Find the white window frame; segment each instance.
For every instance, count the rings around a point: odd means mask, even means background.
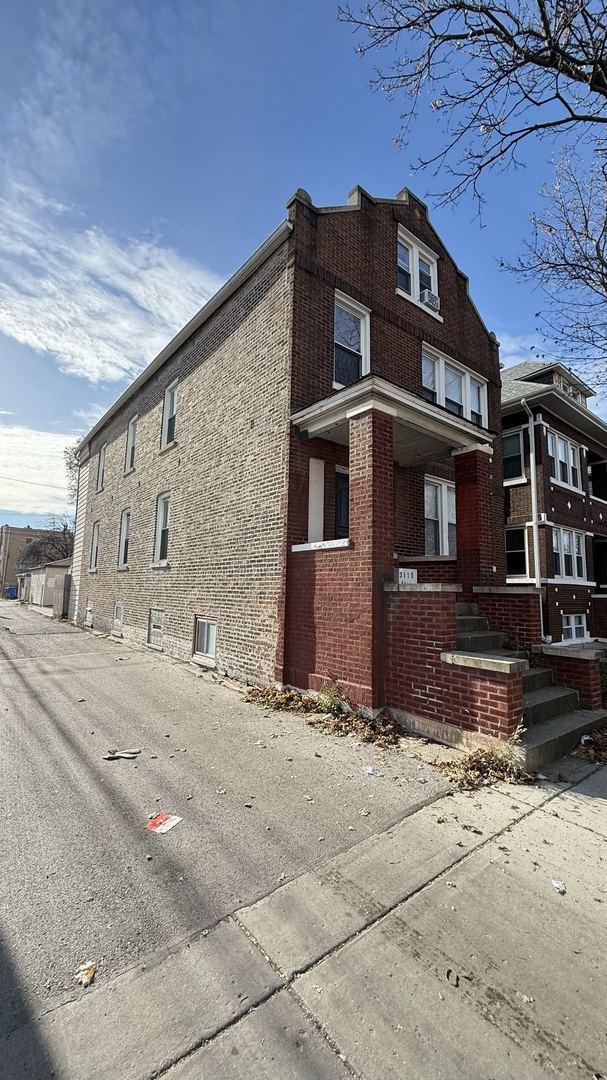
[[[586,613],[562,613],[562,643],[574,643],[578,641],[586,641],[590,639],[590,634],[588,630]],[[575,620],[580,619],[584,631],[583,635],[576,635],[575,630]],[[566,627],[571,629],[571,636],[565,636],[565,631]],[[566,620],[570,620],[570,624],[566,624]]]
[[[95,572],[98,568],[99,548],[100,522],[97,521],[92,524],[91,540],[89,558],[89,570]]]
[[[335,330],[334,326],[335,314],[335,307],[339,306],[361,320],[361,378],[370,373],[370,309],[366,307],[340,291],[336,290],[334,298],[333,317],[333,354],[332,358],[333,370],[332,384],[334,389],[341,389],[345,386],[335,380]]]
[[[124,552],[125,543],[130,543],[130,534],[131,512],[130,508],[124,508],[121,514],[119,536],[118,566],[125,569],[128,565],[128,547],[125,559]]]
[[[471,419],[470,380],[472,379],[480,385],[481,389],[482,423],[481,427],[486,430],[488,426],[488,383],[482,376],[460,364],[447,355],[440,352],[432,346],[423,343],[420,361],[423,381],[423,361],[424,357],[435,362],[436,386],[436,405],[445,408],[445,365],[449,366],[460,373],[463,377],[462,396],[463,414],[461,418],[473,423]],[[446,410],[453,416],[460,415],[450,410]]]
[[[176,417],[178,402],[178,379],[174,379],[167,386],[164,393],[161,440],[161,449],[173,445],[176,441],[175,437],[168,442],[168,430],[169,422],[172,417]],[[169,402],[173,396],[173,412],[169,413]]]
[[[438,255],[401,225],[399,225],[397,242],[407,248],[409,252],[409,270],[411,277],[411,293],[408,293],[397,286],[395,290],[396,294],[409,301],[440,322],[444,321],[439,312],[432,311],[426,304],[422,303],[420,297],[421,293],[419,279],[419,260],[420,256],[430,265],[432,287],[431,291],[440,298],[438,287]],[[398,247],[397,249],[397,270],[398,268]]]
[[[556,485],[579,494],[585,494],[582,478],[582,449],[581,445],[571,440],[554,429],[547,428],[546,439],[548,476],[550,484]],[[561,461],[559,441],[565,445],[565,450],[568,481],[562,481],[560,473],[560,465]],[[571,482],[572,471],[572,454],[577,458],[578,487]],[[554,457],[557,476],[553,477],[550,473],[549,462],[549,456]],[[550,454],[550,443],[553,439],[555,455]]]
[[[216,659],[217,635],[217,621],[206,616],[195,615],[194,625],[193,659],[210,666],[215,665]],[[210,639],[209,627],[212,627],[213,652],[201,652],[197,650],[199,626],[202,624],[206,625],[207,629],[205,636]]]
[[[154,550],[154,559],[153,566],[164,566],[168,565],[168,542],[167,545],[167,555],[161,559],[160,555],[162,530],[163,528],[162,521],[164,517],[164,506],[168,501],[168,513],[166,527],[169,532],[169,542],[170,540],[170,530],[171,500],[169,492],[162,492],[157,496],[156,507]]]
[[[505,527],[505,534],[516,529],[523,531],[525,558],[525,572],[521,574],[509,574],[506,568],[506,578],[507,582],[513,582],[528,581],[530,577],[529,558],[529,548],[527,531],[527,527],[524,525],[513,525]],[[507,550],[505,547],[506,559],[507,563]]]
[[[551,537],[554,551],[558,553],[561,573],[548,580],[565,583],[587,583],[587,567],[585,533],[579,530],[575,530],[562,526],[552,525]],[[564,539],[565,534],[569,534],[571,538],[571,552],[573,576],[565,575],[565,562]],[[580,556],[582,560],[583,572],[581,578],[577,573],[577,560]],[[558,538],[558,546],[554,547],[555,533]],[[581,547],[579,554],[576,549],[578,539]]]
[[[104,486],[105,469],[106,447],[105,443],[99,447],[96,484],[96,491],[99,492],[103,490]]]
[[[435,554],[425,552],[425,529],[424,532],[424,554],[427,559],[447,557],[456,558],[457,551],[449,552],[448,522],[448,492],[450,488],[455,492],[455,483],[430,475],[424,475],[424,524],[425,522],[425,491],[427,483],[439,489],[438,505],[439,519],[439,552]]]
[[[527,481],[525,468],[524,441],[522,428],[514,429],[502,430],[502,451],[503,449],[503,441],[506,437],[510,437],[518,435],[519,439],[521,466],[521,472],[519,476],[508,478],[503,481],[504,486],[510,486],[520,484]]]
[[[135,461],[130,465],[130,459],[132,455],[132,451],[134,448],[136,457],[136,436],[138,416],[134,415],[129,421],[127,428],[125,452],[124,470],[125,474],[132,472],[135,467]]]

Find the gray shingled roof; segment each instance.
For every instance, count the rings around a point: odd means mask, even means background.
[[[527,381],[529,377],[544,370],[548,372],[557,365],[538,360],[528,360],[501,371],[502,384],[501,399],[503,403],[515,400],[519,400],[534,389],[542,387],[548,389],[552,388],[552,383],[547,381],[544,383],[535,379],[533,382]]]

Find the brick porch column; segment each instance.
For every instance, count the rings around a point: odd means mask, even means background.
[[[492,508],[490,495],[489,456],[486,452],[477,450],[456,452],[454,456],[455,472],[456,507],[457,566],[458,572],[457,581],[463,586],[463,597],[470,600],[474,599],[472,589],[474,585],[490,585],[494,583],[491,531],[491,513],[501,513],[501,508]]]
[[[383,597],[383,583],[392,578],[394,545],[393,434],[393,417],[382,412],[370,410],[349,420],[350,537],[357,566],[357,588],[366,592],[368,597],[368,625],[364,634],[368,644],[361,658],[372,693],[373,708],[384,704],[385,674],[385,639]]]

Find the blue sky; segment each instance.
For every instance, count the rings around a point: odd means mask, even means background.
[[[62,449],[92,424],[137,373],[284,217],[286,199],[298,187],[306,188],[317,205],[342,203],[357,182],[377,196],[392,196],[406,184],[425,198],[433,179],[410,174],[415,158],[437,146],[436,116],[428,107],[419,114],[408,149],[397,153],[392,141],[399,128],[398,105],[368,90],[374,62],[357,57],[351,29],[337,23],[334,0],[308,0],[304,5],[265,0],[253,5],[243,0],[153,0],[25,0],[5,7],[0,42],[0,142],[5,150],[0,168],[0,521],[37,524],[65,506]],[[486,322],[500,337],[505,362],[528,358],[538,299],[499,268],[499,259],[515,257],[541,182],[550,177],[547,146],[531,150],[528,169],[490,179],[482,228],[469,201],[453,209],[432,209],[432,221],[471,282],[471,293]]]

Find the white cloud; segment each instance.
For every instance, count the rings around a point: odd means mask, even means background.
[[[16,413],[12,411],[0,408],[0,416],[12,416],[16,415]]]
[[[542,358],[542,351],[540,339],[535,334],[513,334],[504,332],[497,335],[500,342],[500,360],[504,367],[509,367],[524,361]]]
[[[84,435],[92,428],[106,411],[108,406],[94,403],[89,403],[87,406],[73,411],[73,415],[76,421],[75,429],[76,433]]]
[[[66,477],[63,454],[66,447],[74,442],[73,435],[51,433],[20,426],[0,425],[0,507],[9,511],[36,514],[62,513],[68,507]]]
[[[133,378],[222,284],[219,278],[165,246],[140,239],[119,240],[100,228],[88,228],[68,209],[26,188],[12,186],[8,195],[0,199],[0,330],[21,343],[52,354],[63,372],[85,377],[92,382]]]

